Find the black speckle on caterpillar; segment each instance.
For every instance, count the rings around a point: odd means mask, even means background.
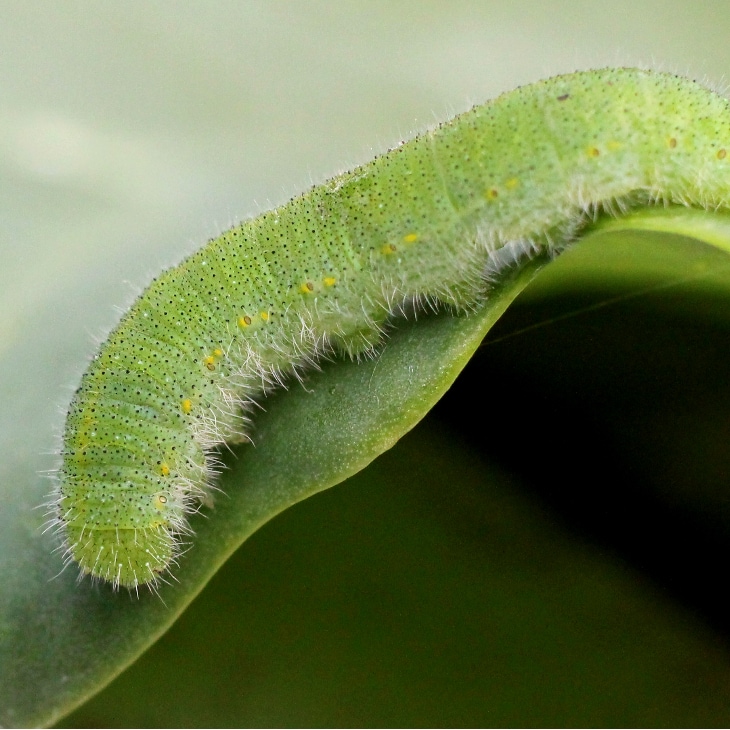
[[[488,295],[490,279],[536,249],[560,252],[599,211],[619,214],[639,205],[675,203],[710,208],[727,208],[730,197],[730,108],[726,99],[685,78],[633,69],[609,69],[562,76],[515,90],[470,111],[219,236],[178,265],[157,277],[127,312],[92,361],[69,407],[50,522],[61,532],[66,563],[76,562],[84,574],[132,589],[157,582],[174,566],[188,529],[188,516],[208,500],[218,468],[216,447],[246,437],[246,405],[284,377],[334,349],[356,357],[377,348],[386,319],[412,304],[437,303],[465,310]]]

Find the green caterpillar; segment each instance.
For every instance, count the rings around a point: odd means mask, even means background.
[[[488,295],[489,278],[524,252],[544,248],[557,253],[600,212],[620,213],[638,205],[678,203],[709,208],[728,207],[730,186],[730,108],[727,100],[691,81],[671,75],[633,69],[610,69],[561,76],[519,89],[477,107],[350,172],[338,176],[283,205],[231,229],[153,281],[126,314],[91,363],[74,396],[67,415],[52,521],[62,533],[66,562],[77,562],[83,573],[131,588],[154,583],[176,562],[182,538],[189,533],[187,516],[205,502],[217,470],[216,446],[246,437],[246,406],[268,386],[334,348],[354,356],[374,350],[387,319],[406,305],[440,302],[463,310]]]

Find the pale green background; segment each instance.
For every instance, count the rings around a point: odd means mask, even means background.
[[[126,304],[161,266],[170,264],[235,221],[285,199],[329,174],[364,160],[412,132],[510,88],[552,74],[595,66],[638,63],[706,78],[721,87],[730,68],[730,16],[726,2],[389,2],[195,2],[0,2],[0,380],[5,394],[0,411],[0,510],[10,486],[29,484],[22,518],[41,522],[40,512],[30,513],[49,486],[39,472],[53,465],[54,436],[62,422],[62,410],[98,338],[118,317],[114,307]],[[504,691],[504,705],[456,700],[463,711],[428,714],[449,707],[449,698],[431,703],[438,680],[423,681],[423,702],[374,693],[362,704],[327,714],[324,704],[282,672],[220,679],[221,696],[209,697],[211,716],[221,723],[232,681],[259,700],[227,720],[232,724],[421,723],[507,723],[671,722],[672,691],[646,689],[625,716],[620,711],[626,697],[612,685],[588,698],[580,694],[577,675],[574,700],[549,704],[540,681],[510,656],[510,680],[518,687],[523,673],[531,692]],[[688,721],[724,724],[720,698],[729,694],[730,663],[721,647],[696,661],[718,667],[716,687],[703,682],[696,694],[708,693],[709,715],[677,712]],[[156,697],[173,691],[175,679],[156,676],[131,694],[143,709],[128,722],[164,723],[154,710]],[[347,658],[361,671],[343,675],[353,685],[371,676],[391,688],[390,669],[354,653]],[[287,547],[286,535],[272,533],[271,549],[301,550],[315,536],[301,536]],[[76,722],[112,723],[120,711],[110,698],[100,705],[110,714]],[[252,601],[263,615],[277,585],[273,583]],[[214,628],[232,608],[221,606],[203,614]],[[701,626],[693,630],[706,648],[716,642]],[[328,583],[317,563],[309,567],[313,578]],[[325,550],[351,553],[344,539]],[[292,614],[292,633],[308,617]],[[528,713],[530,693],[536,696],[537,716]],[[215,654],[201,672],[217,673]],[[545,650],[561,654],[559,638]],[[321,647],[310,647],[314,667]],[[267,543],[259,541],[254,548],[267,554]],[[162,664],[169,667],[177,661],[173,653]],[[353,626],[368,619],[353,615]],[[191,722],[204,724],[205,712]]]

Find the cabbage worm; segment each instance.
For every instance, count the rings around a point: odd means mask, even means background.
[[[477,107],[350,172],[337,176],[283,205],[226,232],[153,281],[118,324],[91,363],[68,409],[57,487],[52,499],[53,522],[63,535],[66,561],[78,563],[83,573],[131,588],[156,583],[174,562],[188,528],[187,515],[205,500],[216,472],[216,446],[245,435],[244,406],[273,381],[334,348],[355,356],[377,346],[385,320],[407,303],[440,302],[462,309],[488,295],[487,266],[510,260],[504,252],[545,248],[558,253],[596,213],[669,202],[713,208],[727,207],[730,188],[730,111],[727,100],[691,81],[671,75],[633,69],[611,69],[561,76],[519,89]]]

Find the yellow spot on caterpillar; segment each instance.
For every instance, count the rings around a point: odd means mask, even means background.
[[[170,468],[168,464],[164,462],[162,462],[159,466],[159,471],[161,476],[165,477],[169,475],[170,473]]]
[[[589,157],[596,158],[601,155],[600,154],[600,150],[596,147],[592,146],[587,149],[587,153]]]
[[[725,159],[725,158],[727,154],[726,149],[722,148],[717,153],[717,158],[720,159]]]
[[[490,189],[486,191],[485,196],[488,200],[493,200],[497,199],[499,194],[497,189],[495,188],[490,188]]]
[[[414,233],[409,233],[403,237],[403,241],[406,243],[413,243],[417,241],[418,239],[418,235]]]
[[[204,358],[203,362],[206,368],[211,371],[215,370],[217,359],[221,358],[224,354],[222,348],[216,348],[213,352],[213,354]]]
[[[243,328],[251,325],[252,322],[251,317],[247,316],[242,316],[238,318],[238,325]]]
[[[614,140],[608,142],[607,146],[609,150],[614,151],[621,149],[624,146],[621,142]]]
[[[507,188],[511,190],[515,189],[518,185],[519,183],[519,179],[514,177],[509,179],[508,179],[505,184]]]
[[[159,494],[154,496],[154,507],[159,510],[165,509],[167,504],[168,500],[167,496],[163,494]]]
[[[260,314],[261,319],[265,321],[268,321],[269,317],[269,313],[265,311],[262,311]]]
[[[323,282],[326,286],[330,287],[335,285],[336,281],[337,280],[333,277],[324,277]]]
[[[305,294],[308,294],[314,291],[314,284],[310,281],[308,281],[301,284],[300,288],[301,292]]]
[[[192,410],[192,401],[189,399],[184,399],[181,404],[181,408],[183,412],[184,413],[189,415]]]
[[[389,255],[395,253],[396,249],[395,245],[388,243],[390,244],[386,244],[381,247],[381,253],[385,255]]]
[[[670,137],[668,141],[668,148],[673,149],[677,147],[677,139],[673,137]]]

